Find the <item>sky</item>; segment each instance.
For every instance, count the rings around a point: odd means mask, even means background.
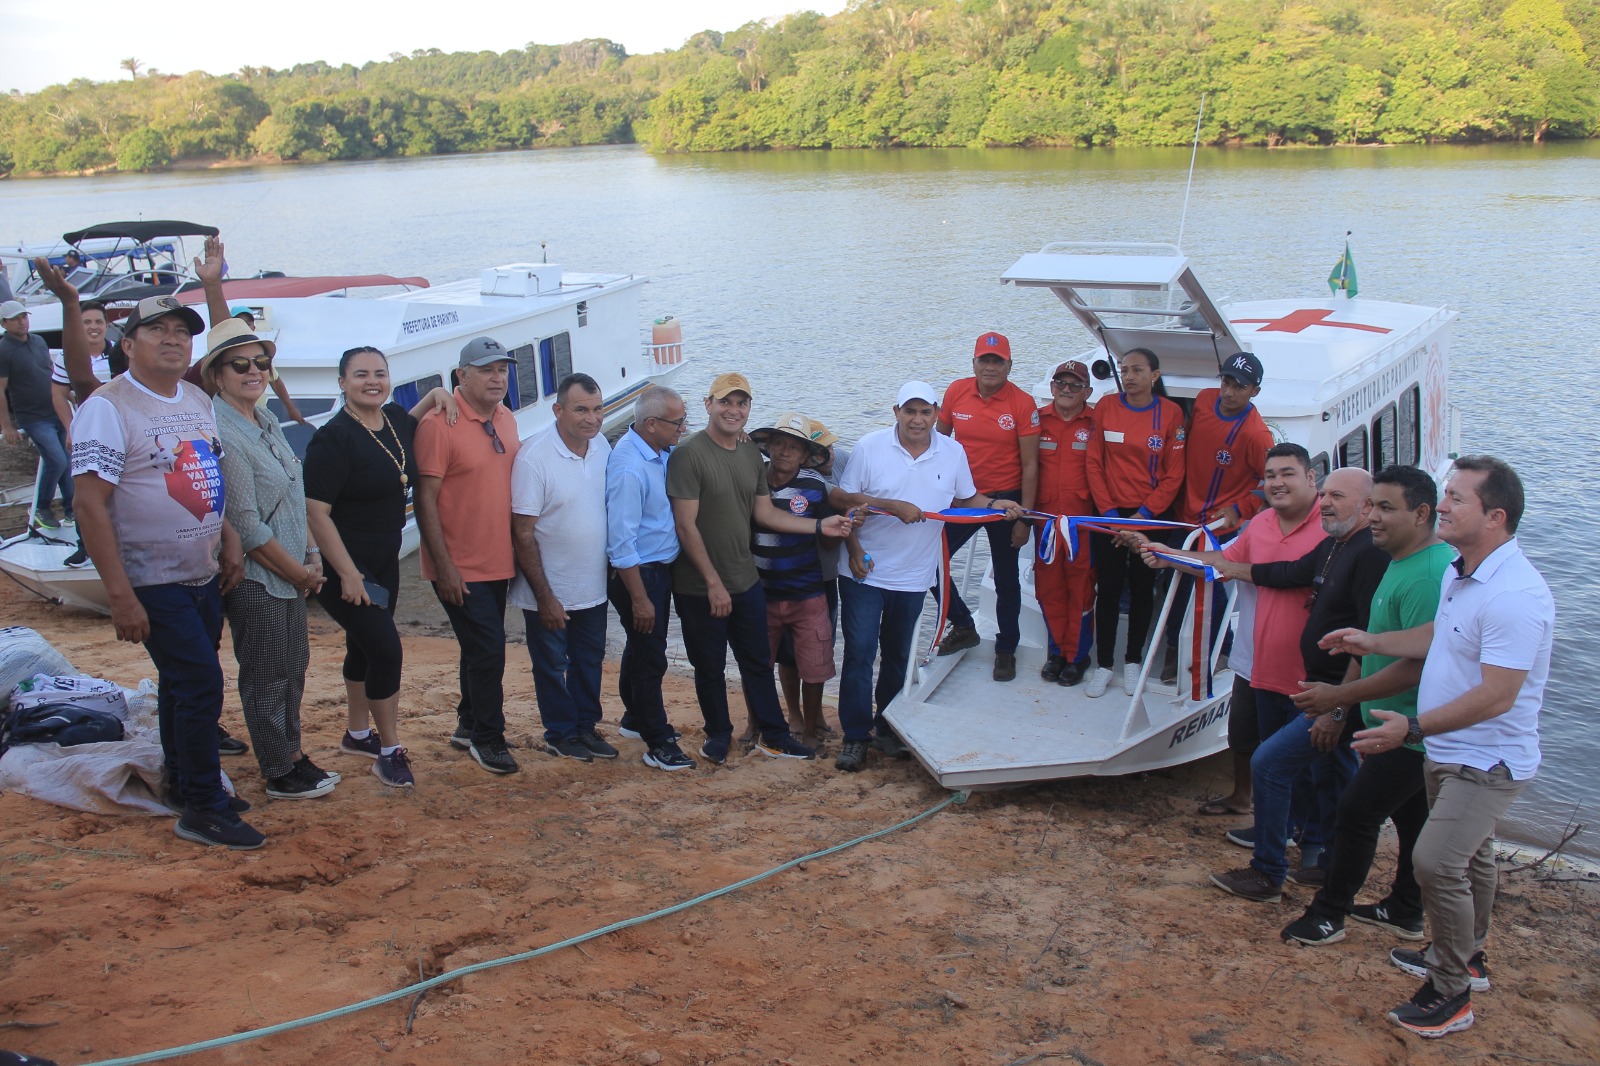
[[[677,48],[701,29],[730,31],[746,23],[808,9],[832,15],[843,9],[845,0],[603,0],[468,0],[460,5],[355,3],[351,0],[273,0],[267,4],[178,5],[179,20],[153,9],[134,19],[125,0],[0,0],[0,13],[6,25],[5,61],[0,66],[0,90],[28,92],[81,77],[103,82],[130,76],[119,65],[128,56],[165,73],[183,74],[197,69],[221,75],[248,65],[282,68],[316,60],[357,65],[428,47],[445,51],[518,50],[528,43],[557,44],[588,38],[608,38],[622,44],[631,55]]]

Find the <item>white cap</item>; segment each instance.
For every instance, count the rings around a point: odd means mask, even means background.
[[[900,407],[913,400],[921,400],[938,407],[939,401],[939,392],[931,383],[919,380],[911,380],[902,385],[898,391],[895,406]]]
[[[13,318],[28,312],[26,306],[19,301],[15,300],[9,300],[0,305],[0,320]]]

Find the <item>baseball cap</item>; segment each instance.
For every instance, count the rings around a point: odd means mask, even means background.
[[[1052,379],[1065,374],[1075,377],[1086,384],[1091,380],[1089,370],[1085,364],[1077,360],[1066,360],[1057,365],[1051,375]]]
[[[1001,357],[1007,361],[1011,361],[1012,357],[1009,341],[1005,335],[997,332],[987,332],[979,337],[975,343],[974,358],[979,358],[986,355],[993,355]]]
[[[919,380],[911,380],[901,386],[897,394],[895,407],[901,407],[914,400],[921,400],[938,407],[939,401],[939,394],[937,389],[929,383]]]
[[[778,415],[771,426],[765,427],[752,431],[749,435],[752,441],[765,446],[776,433],[788,435],[804,443],[810,458],[816,460],[824,458],[826,454],[826,447],[814,440],[811,434],[813,426],[812,420],[797,412],[790,411]]]
[[[13,318],[28,312],[25,305],[19,301],[15,300],[9,300],[0,305],[0,320]]]
[[[230,349],[249,344],[259,344],[270,358],[276,355],[276,347],[273,341],[260,338],[242,321],[236,318],[230,318],[209,330],[206,338],[207,350],[200,360],[199,367],[201,374],[205,374],[214,362]]]
[[[142,326],[162,317],[177,314],[189,328],[192,335],[197,335],[205,331],[205,323],[199,314],[170,295],[162,295],[147,298],[140,301],[122,324],[124,336],[131,336]]]
[[[1260,386],[1264,377],[1264,369],[1258,358],[1248,352],[1237,352],[1225,361],[1220,371],[1220,376],[1232,378],[1242,384],[1249,386]]]
[[[457,368],[488,366],[498,362],[515,362],[514,357],[497,341],[489,337],[481,336],[471,340],[461,349]]]
[[[711,384],[710,396],[714,399],[721,399],[734,392],[742,392],[753,398],[753,392],[747,377],[734,371],[718,375]]]

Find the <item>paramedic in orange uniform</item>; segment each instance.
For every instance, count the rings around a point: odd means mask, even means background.
[[[1086,464],[1093,430],[1093,412],[1087,402],[1092,390],[1088,368],[1081,361],[1071,360],[1058,364],[1051,378],[1052,401],[1039,409],[1040,423],[1038,509],[1046,513],[1071,516],[1093,514]],[[1079,683],[1086,671],[1092,634],[1090,615],[1094,602],[1094,577],[1088,550],[1069,561],[1065,547],[1058,543],[1054,560],[1047,565],[1035,558],[1034,588],[1049,635],[1049,657],[1041,671],[1041,678],[1069,686]],[[1043,525],[1036,527],[1036,536],[1042,535]]]

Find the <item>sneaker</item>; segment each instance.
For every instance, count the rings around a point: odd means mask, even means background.
[[[1068,664],[1063,656],[1056,655],[1049,657],[1039,672],[1042,680],[1053,682],[1058,682],[1064,669]]]
[[[1401,939],[1414,941],[1424,939],[1424,923],[1422,915],[1411,918],[1401,916],[1386,902],[1376,904],[1358,904],[1352,907],[1350,915],[1354,920],[1382,928]]]
[[[1064,687],[1072,687],[1081,682],[1088,669],[1088,662],[1073,662],[1066,665],[1062,670],[1057,683]]]
[[[356,738],[347,730],[340,742],[339,749],[342,753],[362,756],[375,759],[380,758],[382,745],[378,736],[374,730],[369,730],[367,738]]]
[[[789,733],[785,733],[773,740],[764,736],[756,741],[755,752],[774,758],[787,758],[803,760],[815,759],[815,751],[797,740]]]
[[[1232,894],[1255,902],[1272,903],[1279,902],[1282,897],[1282,883],[1272,881],[1252,865],[1225,872],[1211,875],[1210,880],[1217,887]]]
[[[683,753],[676,742],[670,741],[660,746],[649,750],[642,757],[643,764],[661,770],[670,772],[692,768],[696,765],[693,760]]]
[[[229,734],[227,730],[219,726],[218,730],[219,736],[218,747],[219,755],[238,756],[249,752],[249,745],[243,741]]]
[[[630,739],[642,740],[643,736],[640,731],[629,725],[619,725],[617,729],[619,736]],[[669,742],[676,743],[682,739],[678,731],[669,725]]]
[[[544,749],[546,753],[553,756],[571,758],[583,762],[592,762],[594,757],[589,747],[576,737],[570,737],[555,741],[545,740]]]
[[[469,745],[468,750],[473,759],[488,772],[496,774],[510,774],[518,771],[519,767],[502,739]]]
[[[63,516],[61,520],[62,527],[67,528],[72,528],[76,527],[76,519],[74,514],[68,513]]]
[[[1138,685],[1140,675],[1142,668],[1140,663],[1126,663],[1123,668],[1123,675],[1122,679],[1124,694],[1133,695]]]
[[[876,748],[887,758],[903,760],[910,758],[910,750],[892,729],[885,727],[880,729],[871,746]]]
[[[305,755],[295,762],[295,769],[310,777],[324,779],[336,784],[342,780],[342,775],[336,772],[325,770],[317,766]]]
[[[835,762],[835,768],[841,771],[852,772],[860,771],[864,765],[869,745],[864,741],[844,741],[841,751]]]
[[[595,730],[591,729],[579,735],[578,739],[595,758],[606,759],[616,759],[619,753],[617,749],[602,738]]]
[[[248,812],[252,809],[252,805],[246,800],[234,794],[228,794],[227,799],[228,807],[229,811],[235,814],[240,814]]]
[[[700,754],[711,762],[720,765],[726,762],[729,751],[730,739],[726,737],[707,737],[700,749]]]
[[[960,651],[976,647],[980,644],[981,640],[975,628],[968,626],[953,626],[938,646],[937,656],[947,656]]]
[[[270,798],[285,799],[316,798],[334,790],[335,782],[319,777],[312,777],[306,774],[297,765],[286,774],[268,780],[265,791]]]
[[[1287,875],[1286,880],[1299,886],[1314,889],[1321,889],[1326,882],[1327,870],[1319,866],[1307,866],[1303,865],[1290,871]]]
[[[36,529],[42,530],[59,530],[60,524],[54,517],[53,513],[43,512],[37,512],[34,517],[33,524]]]
[[[265,844],[267,838],[230,811],[203,811],[186,807],[174,826],[174,833],[181,838],[205,845],[225,847],[234,850],[253,850]]]
[[[1393,948],[1390,953],[1390,959],[1392,963],[1406,973],[1426,979],[1429,977],[1426,953],[1428,944],[1422,950],[1399,948]],[[1471,991],[1484,992],[1489,990],[1491,986],[1484,952],[1480,950],[1469,959],[1468,970]]]
[[[1091,676],[1085,690],[1085,695],[1091,698],[1098,698],[1103,696],[1108,689],[1114,675],[1110,668],[1097,668]]]
[[[1284,941],[1293,941],[1310,946],[1323,946],[1336,943],[1345,939],[1344,922],[1340,919],[1321,916],[1308,908],[1302,916],[1284,927],[1280,935]]]
[[[459,724],[449,739],[449,745],[464,751],[470,751],[472,744],[472,740],[470,728],[463,724]]]
[[[91,564],[85,548],[79,547],[64,560],[64,565],[69,568],[77,569],[85,567]]]
[[[1415,995],[1407,1002],[1388,1012],[1387,1018],[1395,1024],[1426,1038],[1437,1038],[1472,1027],[1474,1016],[1470,1003],[1471,989],[1464,990],[1455,996],[1448,997],[1441,995],[1430,980],[1425,982]]]
[[[1014,653],[1002,653],[996,653],[992,673],[992,679],[997,682],[1008,682],[1016,678],[1016,658]]]
[[[412,788],[415,784],[414,776],[410,768],[406,749],[399,747],[390,755],[379,754],[372,768],[372,772],[383,784],[396,788]]]

